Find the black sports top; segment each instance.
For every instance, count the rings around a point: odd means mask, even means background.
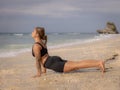
[[[42,47],[41,52],[41,57],[45,55],[46,54],[48,54],[48,52],[47,48],[44,48],[43,45],[38,42],[34,43],[37,44],[38,44]],[[34,52],[32,47],[32,54],[35,58]]]

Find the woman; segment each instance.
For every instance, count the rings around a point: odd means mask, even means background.
[[[64,60],[57,56],[49,56],[48,51],[46,46],[47,42],[47,36],[45,35],[45,31],[43,27],[36,27],[32,33],[32,36],[35,42],[32,49],[32,53],[33,55],[36,59],[36,63],[37,73],[34,77],[40,77],[42,73],[46,73],[46,68],[51,69],[57,72],[68,72],[79,69],[84,68],[96,67],[100,69],[102,72],[103,74],[105,70],[104,63],[104,62],[100,60],[91,60],[75,61],[77,62],[73,61],[70,61]]]

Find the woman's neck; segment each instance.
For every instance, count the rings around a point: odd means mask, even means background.
[[[35,42],[41,42],[41,39],[38,38],[34,38]]]

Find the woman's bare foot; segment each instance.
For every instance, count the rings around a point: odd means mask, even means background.
[[[105,71],[105,65],[104,61],[101,61],[100,64],[100,66],[99,66],[103,74]]]

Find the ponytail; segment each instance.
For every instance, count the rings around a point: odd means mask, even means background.
[[[44,42],[46,46],[47,42],[47,36],[46,34],[43,38],[44,41],[45,39],[45,42]]]

